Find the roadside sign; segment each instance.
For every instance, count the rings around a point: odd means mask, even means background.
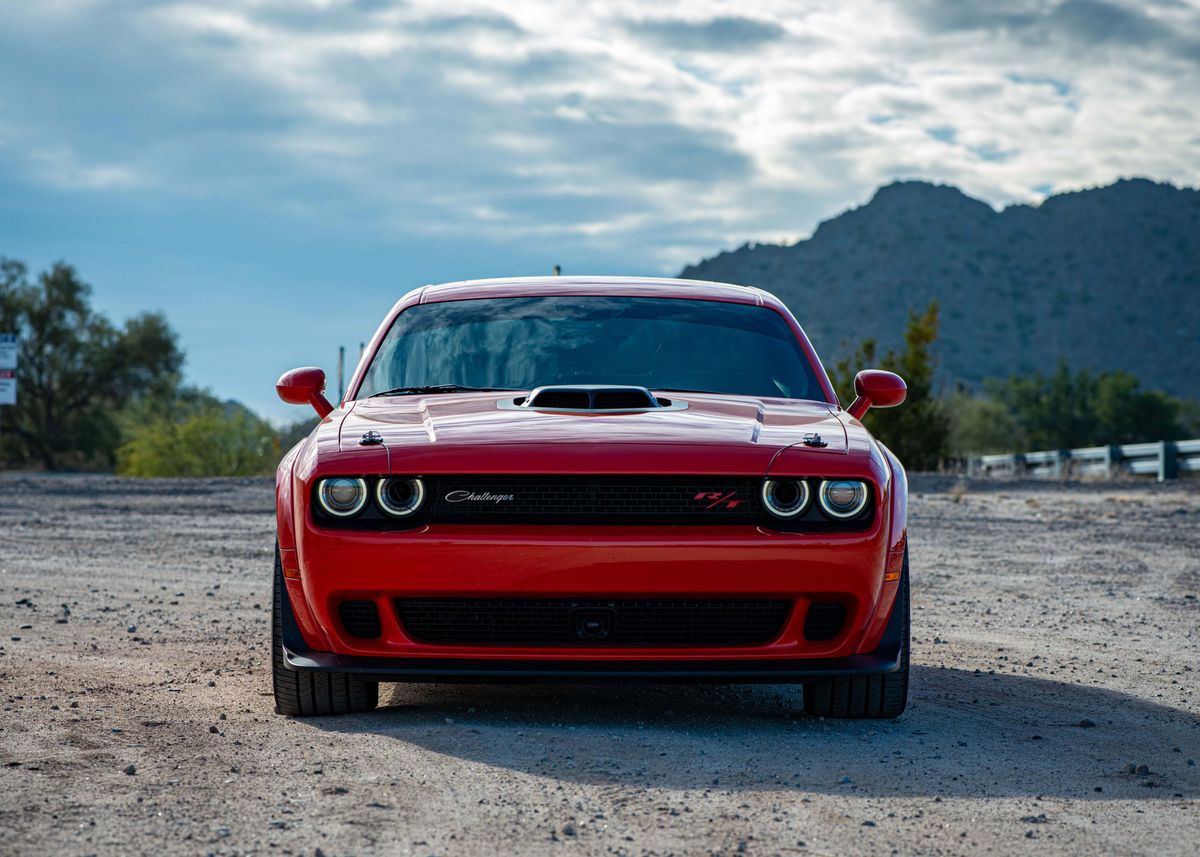
[[[16,333],[0,333],[0,370],[9,370],[16,369],[18,364],[18,342]]]
[[[0,405],[16,405],[16,375],[15,370],[7,369],[0,369]]]

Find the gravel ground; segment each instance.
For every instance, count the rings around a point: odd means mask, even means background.
[[[1196,694],[1200,644],[1200,485],[969,483],[933,477],[914,478],[911,529],[915,637],[913,691],[908,712],[895,722],[841,722],[806,718],[795,687],[512,687],[383,685],[383,709],[366,716],[294,720],[272,714],[267,646],[273,535],[271,484],[262,480],[133,481],[81,476],[34,478],[9,475],[0,479],[0,849],[2,854],[725,854],[1189,854],[1200,849],[1200,700]]]

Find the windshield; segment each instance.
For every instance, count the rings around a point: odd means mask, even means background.
[[[561,384],[618,384],[643,386],[653,390],[693,390],[755,396],[825,400],[810,364],[783,316],[767,307],[713,301],[615,296],[547,296],[441,302],[412,306],[399,315],[374,358],[357,395],[362,398],[400,388],[447,385],[528,390],[538,386]]]

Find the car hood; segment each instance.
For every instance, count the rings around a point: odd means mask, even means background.
[[[671,394],[672,400],[685,407],[632,413],[570,413],[537,411],[511,406],[513,394],[469,393],[368,399],[353,403],[340,423],[329,423],[323,430],[337,433],[336,445],[343,457],[352,457],[357,452],[378,454],[379,448],[360,444],[367,431],[380,434],[392,473],[404,473],[764,473],[778,451],[801,442],[806,434],[818,433],[827,446],[802,448],[817,455],[845,455],[854,439],[833,406],[815,402],[706,394]]]

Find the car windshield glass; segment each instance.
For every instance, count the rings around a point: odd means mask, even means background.
[[[825,400],[813,370],[786,320],[771,308],[715,301],[615,296],[547,296],[438,302],[413,306],[399,315],[371,363],[357,397],[362,398],[394,389],[452,384],[473,387],[531,389],[545,384],[628,384],[659,390],[704,391],[755,396]]]

